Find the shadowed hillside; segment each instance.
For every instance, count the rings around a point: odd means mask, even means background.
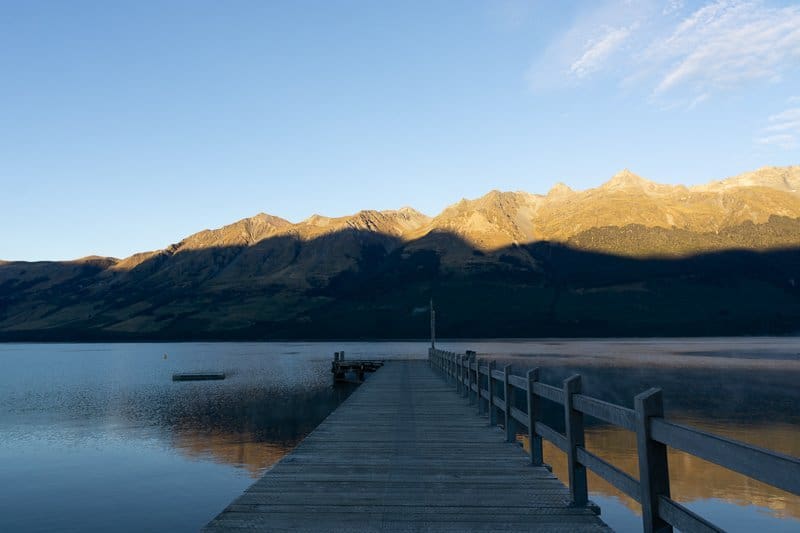
[[[472,248],[456,235],[439,233],[426,237],[432,244],[416,241],[404,245],[389,237],[348,229],[304,243],[283,237],[269,238],[254,247],[211,248],[149,258],[130,270],[120,271],[92,262],[60,264],[7,264],[0,267],[0,324],[4,340],[357,338],[417,338],[426,336],[428,320],[426,302],[433,296],[439,309],[439,334],[454,337],[608,336],[613,335],[703,335],[789,333],[800,331],[799,248],[758,251],[729,250],[677,258],[635,258],[582,250],[563,244],[540,242],[485,252]],[[632,227],[616,229],[620,237],[657,243],[662,230]],[[742,232],[770,233],[773,224],[784,225],[789,222],[778,219],[763,226],[742,225]],[[467,259],[454,265],[445,249]],[[792,221],[796,234],[800,234],[800,221]],[[612,239],[614,231],[606,228],[604,235]],[[674,244],[681,233],[666,240]]]
[[[547,196],[493,191],[478,200],[463,200],[432,218],[408,208],[392,211],[363,211],[348,217],[331,218],[315,215],[297,224],[263,213],[216,230],[205,230],[164,249],[122,259],[91,257],[69,262],[0,262],[0,340],[39,340],[355,338],[421,338],[428,333],[427,301],[433,296],[439,309],[439,333],[447,337],[500,337],[777,334],[800,333],[800,167],[766,169],[694,188],[656,184],[624,171],[599,188],[577,192],[558,184]]]

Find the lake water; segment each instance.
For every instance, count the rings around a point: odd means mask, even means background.
[[[0,531],[197,531],[294,446],[351,392],[347,387],[331,387],[330,362],[333,351],[344,350],[350,358],[425,357],[427,345],[421,342],[389,342],[381,343],[252,343],[0,344]],[[748,442],[800,457],[800,338],[740,338],[728,339],[474,341],[440,343],[440,347],[456,351],[471,349],[522,368],[540,366],[545,383],[558,384],[572,373],[582,373],[585,393],[631,407],[634,395],[655,385],[664,389],[667,417]],[[800,499],[684,454],[670,454],[672,497],[729,531],[800,531]],[[587,448],[636,476],[635,442],[630,433],[596,423],[587,427]],[[640,531],[637,505],[597,478],[589,475],[590,498],[601,506],[603,519],[618,531]],[[171,382],[172,372],[226,371],[225,381]],[[561,480],[566,480],[565,457],[558,451],[546,446],[545,457]]]

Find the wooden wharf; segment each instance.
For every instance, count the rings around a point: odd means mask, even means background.
[[[543,466],[532,466],[519,444],[506,442],[505,434],[496,428],[487,428],[487,421],[475,415],[475,408],[454,394],[451,386],[424,360],[389,362],[362,385],[295,448],[205,527],[209,533],[241,530],[350,532],[423,531],[463,532],[476,531],[605,532],[610,530],[588,506],[571,506],[570,492]]]
[[[571,376],[558,387],[540,382],[538,369],[528,370],[524,376],[513,373],[510,364],[499,369],[496,362],[478,358],[475,352],[460,354],[430,348],[428,361],[390,361],[364,383],[300,444],[205,527],[208,532],[243,530],[280,531],[459,531],[501,531],[582,532],[611,531],[596,514],[599,510],[588,500],[587,469],[594,472],[641,505],[643,531],[665,533],[678,529],[683,532],[718,533],[722,530],[674,500],[670,487],[667,447],[677,449],[794,494],[800,494],[800,459],[669,421],[664,415],[661,389],[651,389],[634,397],[634,410],[582,394],[580,376]],[[635,433],[640,474],[637,479],[586,449],[583,417],[589,416]],[[567,455],[569,490],[551,474],[542,454],[542,439],[550,441]],[[565,433],[548,426],[541,415],[543,399],[562,407]],[[516,443],[518,433],[526,434],[530,445],[526,455]]]
[[[523,377],[512,373],[510,364],[498,370],[496,361],[478,358],[473,351],[460,354],[430,348],[429,360],[455,387],[457,392],[474,400],[479,412],[486,411],[492,425],[503,423],[509,442],[521,430],[528,432],[530,460],[533,465],[543,464],[542,439],[546,439],[566,454],[572,505],[583,505],[588,501],[587,468],[641,505],[643,532],[671,533],[674,528],[686,533],[720,533],[721,529],[674,500],[671,494],[667,447],[674,448],[796,495],[800,495],[800,458],[765,449],[670,421],[665,418],[661,390],[654,388],[635,396],[633,410],[582,394],[580,375],[575,375],[563,381],[562,388],[540,383],[538,369],[529,369]],[[584,437],[584,416],[590,416],[609,424],[633,432],[636,436],[639,478],[635,478],[586,449]],[[561,406],[564,418],[565,434],[545,424],[540,415],[542,399]]]
[[[331,368],[333,376],[334,384],[339,382],[362,383],[367,372],[374,372],[384,365],[384,361],[376,360],[345,360],[345,352],[341,352],[335,352]]]

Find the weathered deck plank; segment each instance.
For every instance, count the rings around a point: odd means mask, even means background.
[[[530,466],[527,455],[516,445],[504,442],[501,430],[487,427],[487,421],[475,415],[475,409],[458,396],[422,361],[392,361],[364,383],[306,439],[205,527],[208,532],[243,530],[280,531],[508,531],[587,532],[610,531],[589,509],[569,507],[569,491],[545,468]]]

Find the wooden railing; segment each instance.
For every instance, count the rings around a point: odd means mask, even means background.
[[[718,532],[722,530],[672,499],[670,492],[667,447],[677,449],[794,494],[800,494],[800,459],[730,439],[666,420],[664,416],[661,390],[654,388],[635,396],[633,410],[581,394],[581,377],[577,374],[565,380],[560,388],[539,382],[539,369],[528,370],[525,376],[511,374],[511,364],[497,370],[496,362],[478,358],[473,350],[460,354],[430,348],[429,363],[456,386],[456,390],[476,405],[479,414],[488,411],[490,425],[503,424],[507,442],[515,442],[518,429],[526,427],[530,444],[530,460],[533,465],[543,465],[542,438],[546,439],[567,454],[569,488],[573,505],[583,506],[588,504],[587,468],[639,503],[642,510],[644,532],[669,532],[674,527],[684,532]],[[584,414],[636,433],[638,461],[640,477],[636,479],[586,449],[584,438]],[[544,423],[540,402],[544,398],[564,407],[565,435]],[[525,399],[524,406],[519,404],[516,391],[523,391]]]

